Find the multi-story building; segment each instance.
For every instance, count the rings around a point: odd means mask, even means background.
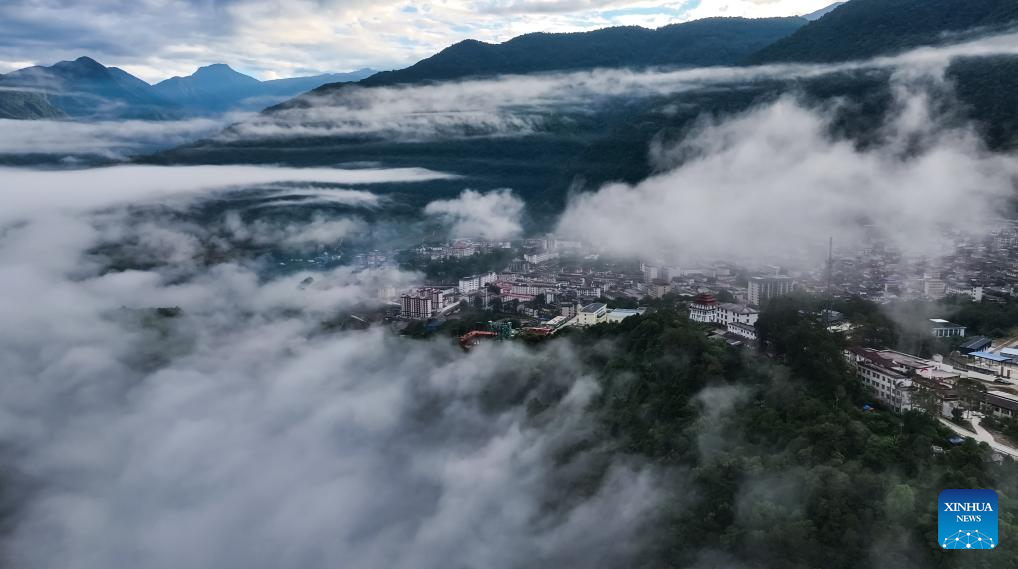
[[[689,310],[689,319],[693,321],[704,323],[713,323],[717,322],[717,318],[718,302],[712,294],[706,293],[698,295],[690,305]]]
[[[431,318],[449,306],[450,291],[434,288],[412,289],[400,297],[401,314],[404,319],[426,319]]]
[[[904,412],[912,409],[912,394],[917,388],[909,377],[895,369],[896,365],[894,361],[884,357],[876,350],[864,348],[851,348],[848,352],[849,360],[854,366],[863,384],[870,388],[876,398],[896,412]]]
[[[946,296],[947,286],[944,280],[930,278],[932,279],[925,279],[923,283],[923,293],[925,297],[934,300],[942,299]]]
[[[487,285],[498,280],[498,276],[493,272],[492,272],[461,278],[458,287],[461,294],[470,294],[478,291]]]
[[[690,305],[689,319],[698,322],[726,325],[736,323],[754,326],[759,316],[759,311],[744,305],[732,303],[718,303],[712,294],[699,294]]]
[[[579,310],[576,317],[576,326],[592,326],[604,322],[607,312],[607,305],[600,303],[591,303]]]
[[[524,255],[524,259],[527,263],[536,264],[544,263],[558,258],[559,254],[557,251],[543,251]]]
[[[757,276],[749,279],[748,288],[748,300],[750,305],[759,307],[768,300],[780,296],[789,294],[792,290],[793,286],[793,282],[791,278],[786,276]]]

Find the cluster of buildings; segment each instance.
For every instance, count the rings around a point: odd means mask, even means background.
[[[975,352],[968,355],[968,359],[954,359],[949,362],[942,355],[927,359],[891,350],[854,347],[846,350],[846,356],[855,369],[860,380],[878,401],[895,411],[925,410],[920,394],[928,395],[927,400],[934,402],[934,408],[942,417],[951,418],[955,408],[964,407],[1007,420],[1018,419],[1018,391],[1010,387],[1011,369],[995,369],[980,362],[981,354]],[[963,379],[985,388],[977,391],[977,400],[965,401],[959,383]],[[1018,350],[1012,350],[1017,360]]]
[[[426,246],[422,245],[413,251],[418,255],[429,260],[439,260],[451,258],[461,258],[490,252],[499,249],[512,249],[512,241],[498,241],[467,239],[457,239],[448,243],[438,245]]]

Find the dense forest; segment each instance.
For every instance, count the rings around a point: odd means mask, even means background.
[[[1018,20],[1018,4],[1011,0],[851,0],[822,18],[803,27],[793,34],[763,49],[748,59],[752,63],[797,62],[812,62],[823,63],[865,59],[877,56],[893,54],[924,45],[935,45],[963,39],[966,35],[981,34],[1007,29]]]
[[[583,331],[575,347],[592,368],[600,369],[601,395],[589,411],[599,416],[611,461],[625,455],[654,463],[675,475],[660,506],[651,541],[639,567],[758,567],[811,568],[1008,566],[1008,560],[988,555],[959,558],[936,548],[937,496],[945,488],[995,488],[1001,496],[1001,542],[1018,538],[1013,499],[1018,495],[1018,467],[989,463],[989,449],[970,440],[955,447],[946,442],[951,433],[927,415],[912,412],[900,417],[884,410],[863,411],[863,403],[873,403],[861,389],[843,355],[843,339],[828,333],[820,322],[791,303],[777,303],[762,313],[759,325],[764,353],[744,353],[706,336],[702,327],[667,309]],[[595,465],[579,491],[594,492],[603,474]],[[531,410],[539,416],[548,402],[530,401]],[[933,446],[945,447],[942,455]],[[601,441],[588,442],[595,449]]]
[[[792,33],[807,22],[797,17],[755,19],[739,18],[710,18],[649,29],[636,26],[606,28],[587,32],[565,33],[535,33],[519,36],[501,44],[491,44],[473,40],[459,42],[405,69],[381,72],[357,83],[367,87],[428,82],[473,77],[599,68],[692,67],[737,64],[750,54]],[[323,95],[342,87],[342,83],[321,86],[314,93]]]

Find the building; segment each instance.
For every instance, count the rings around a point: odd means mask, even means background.
[[[991,346],[991,340],[984,336],[977,336],[967,340],[957,348],[963,354],[969,354],[973,352],[979,352],[988,350]]]
[[[670,283],[662,279],[654,279],[647,285],[647,294],[652,298],[660,299],[666,294],[670,292],[671,288]]]
[[[525,255],[524,254],[524,259],[527,263],[536,264],[541,264],[558,258],[559,254],[557,251],[544,251]]]
[[[400,296],[401,317],[408,319],[430,319],[452,305],[450,303],[451,296],[448,291],[435,288],[412,289]]]
[[[458,287],[461,294],[468,294],[479,291],[485,286],[498,280],[498,276],[493,272],[483,274],[460,278]]]
[[[574,318],[577,314],[580,307],[576,303],[570,302],[561,302],[559,304],[560,314],[565,317],[569,319]]]
[[[754,326],[759,317],[759,311],[744,305],[732,303],[724,303],[719,305],[716,313],[717,323],[725,325],[732,323],[739,323]]]
[[[757,341],[758,337],[757,331],[753,325],[736,322],[733,322],[726,325],[726,331],[731,334],[753,341]]]
[[[923,283],[923,292],[926,297],[933,300],[943,299],[946,296],[947,286],[943,280],[939,279],[934,279],[925,279]]]
[[[579,310],[577,314],[576,321],[576,326],[592,326],[604,322],[607,314],[607,305],[602,303],[591,303]]]
[[[697,322],[727,325],[731,323],[739,323],[754,326],[759,317],[759,311],[744,305],[732,303],[718,303],[712,294],[699,294],[689,306],[689,319]]]
[[[965,337],[966,327],[952,323],[943,319],[930,319],[930,330],[932,335],[939,338],[954,337]]]
[[[707,323],[713,323],[717,322],[717,312],[719,305],[715,297],[707,292],[696,296],[689,308],[689,319],[696,322]]]
[[[883,356],[876,350],[865,348],[849,348],[848,356],[863,384],[869,387],[874,396],[878,400],[892,409],[896,412],[904,412],[912,409],[912,394],[917,388],[908,376],[896,370],[896,365],[894,361]]]
[[[993,391],[986,394],[984,402],[984,409],[994,416],[1001,419],[1010,420],[1018,419],[1018,398],[1009,394],[997,391]]]
[[[605,322],[617,323],[627,318],[644,314],[647,308],[638,308],[636,309],[617,309],[609,310],[605,316]]]
[[[791,278],[786,276],[757,276],[749,279],[748,288],[748,300],[750,305],[759,307],[768,300],[776,297],[789,294],[792,290],[793,286],[793,282]]]

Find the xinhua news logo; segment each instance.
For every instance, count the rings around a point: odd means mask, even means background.
[[[944,490],[939,496],[938,537],[940,548],[945,549],[995,549],[998,545],[998,496],[994,490]]]

